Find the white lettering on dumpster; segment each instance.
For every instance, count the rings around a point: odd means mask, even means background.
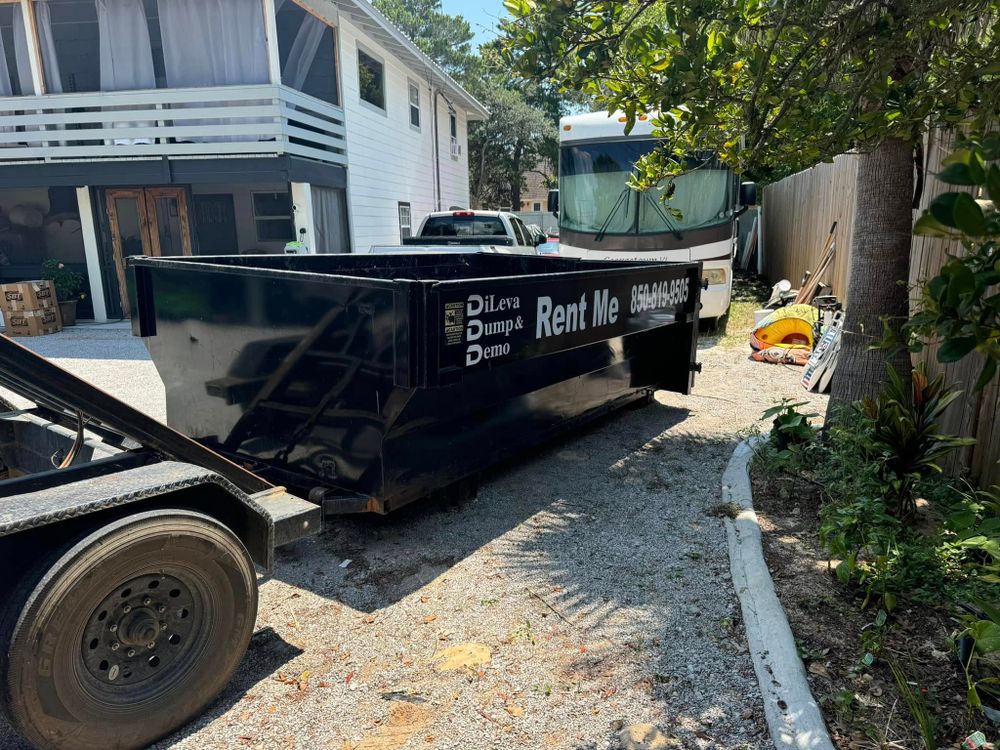
[[[578,302],[569,303],[564,305],[554,305],[551,297],[545,296],[539,297],[536,321],[536,339],[560,335],[587,329],[586,314],[588,307],[585,294],[582,294]]]
[[[536,339],[540,339],[587,330],[587,309],[592,309],[592,327],[596,328],[617,323],[619,319],[619,299],[611,294],[609,289],[603,289],[594,291],[592,308],[587,303],[586,294],[581,295],[579,301],[565,304],[555,304],[551,297],[543,296],[538,298],[536,322]]]
[[[482,346],[475,344],[469,346],[466,353],[466,366],[472,366],[477,364],[482,361],[504,356],[510,353],[510,343],[505,343],[501,345]]]
[[[618,317],[619,303],[617,297],[610,297],[609,290],[596,290],[593,314],[594,322],[594,327],[599,327],[605,325],[617,323]]]
[[[511,313],[521,308],[520,297],[514,296],[482,295],[474,294],[469,296],[466,305],[466,366],[474,366],[484,361],[499,358],[510,354],[511,348],[509,341],[495,342],[496,339],[508,339],[514,331],[523,330],[524,324],[522,316],[502,317],[504,313]]]

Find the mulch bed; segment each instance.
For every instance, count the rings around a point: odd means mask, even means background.
[[[867,650],[865,635],[874,632],[872,624],[878,612],[873,607],[862,611],[863,596],[838,581],[818,540],[820,499],[817,486],[789,476],[762,476],[760,469],[751,470],[754,504],[763,533],[765,557],[803,659],[814,697],[819,702],[835,745],[843,750],[862,748],[903,748],[916,750],[925,747],[912,717],[900,695],[886,660],[877,658],[870,668],[861,662]],[[939,748],[958,748],[971,732],[979,728],[993,741],[993,733],[966,705],[964,677],[947,638],[956,630],[956,623],[939,610],[901,600],[893,614],[882,654],[894,659],[924,696],[937,722],[937,739]]]

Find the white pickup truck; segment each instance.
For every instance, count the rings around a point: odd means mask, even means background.
[[[455,252],[487,252],[507,254],[538,254],[537,246],[546,241],[546,236],[532,233],[519,217],[507,212],[491,211],[456,210],[430,213],[423,220],[415,236],[404,238],[402,245],[372,245],[370,253]]]

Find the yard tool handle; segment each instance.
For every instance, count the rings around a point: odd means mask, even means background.
[[[93,421],[169,458],[196,465],[217,473],[248,493],[256,493],[273,488],[272,484],[196,441],[139,411],[7,337],[0,334],[0,384],[40,405],[52,407],[74,414],[81,413]]]

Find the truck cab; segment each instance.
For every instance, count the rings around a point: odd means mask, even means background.
[[[510,212],[466,210],[431,212],[422,221],[415,236],[403,239],[403,246],[371,246],[372,253],[433,251],[437,252],[492,252],[496,253],[538,255],[537,246],[545,241],[545,236],[530,231],[520,218]]]

